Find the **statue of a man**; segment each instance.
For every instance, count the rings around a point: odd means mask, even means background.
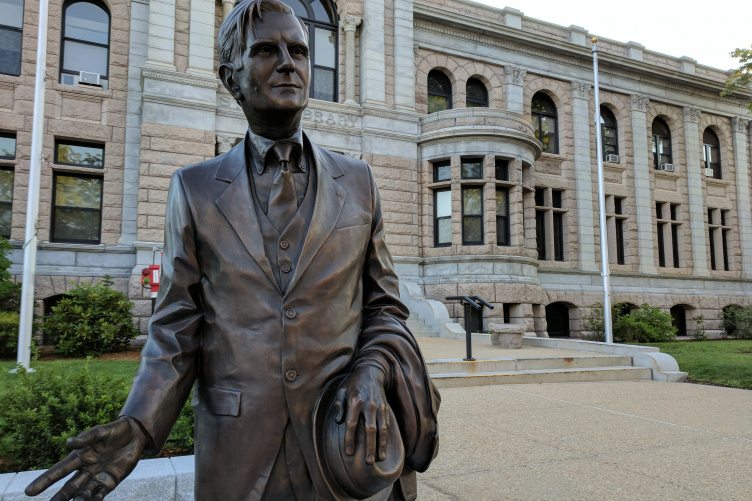
[[[195,489],[197,501],[284,500],[415,499],[415,471],[424,471],[436,454],[438,442],[436,417],[439,397],[428,376],[419,348],[404,323],[409,313],[398,297],[398,283],[386,245],[379,197],[371,169],[366,163],[322,150],[301,129],[301,116],[308,103],[310,68],[307,29],[287,5],[276,0],[241,0],[218,30],[219,78],[242,108],[250,126],[244,141],[222,156],[178,170],[172,177],[167,201],[161,287],[140,366],[119,420],[91,429],[68,441],[72,453],[33,482],[26,491],[34,496],[73,471],[77,471],[52,500],[101,500],[132,471],[141,457],[159,452],[193,387],[195,415]]]

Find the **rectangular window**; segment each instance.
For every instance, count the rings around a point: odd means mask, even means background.
[[[10,133],[0,132],[0,159],[7,160],[14,160],[16,155],[16,133]]]
[[[552,193],[552,206],[555,208],[563,208],[562,191],[558,190],[552,190],[551,195]]]
[[[722,226],[726,226],[727,225],[726,221],[726,217],[728,212],[727,210],[722,210],[721,212],[720,210],[721,218],[721,224]]]
[[[451,189],[444,189],[434,191],[434,215],[435,223],[434,227],[435,247],[450,246],[452,238],[451,223]]]
[[[621,265],[625,264],[624,234],[623,224],[624,220],[620,218],[615,218],[616,244],[617,264]]]
[[[618,215],[622,215],[623,213],[623,198],[614,197],[614,213]]]
[[[23,0],[0,0],[0,32],[0,73],[17,76],[20,75],[23,37],[23,18],[24,4]]]
[[[535,188],[535,205],[540,207],[545,206],[545,188]]]
[[[55,143],[55,163],[65,165],[82,166],[84,167],[103,168],[104,158],[104,145],[64,140],[57,140]]]
[[[503,306],[503,322],[506,323],[511,323],[511,307],[512,305],[508,303],[504,303]]]
[[[536,242],[538,254],[538,260],[546,260],[546,241],[545,237],[546,233],[545,222],[545,211],[536,211]]]
[[[451,179],[451,168],[450,161],[443,161],[439,162],[433,162],[433,182],[447,181]]]
[[[663,234],[664,230],[664,225],[667,223],[657,223],[657,240],[658,244],[659,264],[660,267],[666,267],[664,244],[664,236]]]
[[[678,229],[679,225],[673,223],[671,226],[672,250],[674,264],[674,268],[680,268],[679,257],[679,252]]]
[[[11,227],[12,203],[14,183],[14,171],[10,169],[0,169],[0,236],[7,239],[10,239]]]
[[[496,222],[497,244],[501,246],[510,246],[510,241],[509,207],[509,192],[508,188],[496,188]]]
[[[664,205],[660,202],[656,202],[656,218],[659,219],[663,219],[662,211],[662,207]]]
[[[716,270],[715,242],[714,235],[716,228],[710,228],[709,231],[710,258],[711,266],[711,270]]]
[[[708,208],[708,222],[711,226],[713,223],[713,210],[712,208]]]
[[[677,219],[677,205],[673,204],[671,204],[670,207],[670,216],[672,221],[676,221]]]
[[[482,156],[477,158],[462,158],[461,165],[461,179],[482,179],[483,177],[482,166],[483,160]]]
[[[483,244],[483,191],[482,187],[476,186],[462,188],[462,223],[463,245],[474,245]]]
[[[509,160],[497,158],[495,161],[495,179],[501,181],[509,181]]]
[[[728,232],[731,230],[723,229],[721,233],[722,237],[722,246],[724,266],[725,272],[730,270],[729,264],[728,253]]]
[[[54,173],[52,226],[51,241],[98,244],[100,240],[101,217],[102,207],[102,191],[103,181],[101,177],[60,173]]]
[[[553,212],[554,248],[554,257],[555,261],[564,261],[564,254],[563,231],[563,213]]]

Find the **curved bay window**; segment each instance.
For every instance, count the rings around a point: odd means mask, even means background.
[[[703,136],[703,160],[706,171],[706,175],[715,179],[722,179],[720,152],[720,143],[718,138],[714,131],[708,127],[705,130]]]
[[[655,118],[652,125],[652,150],[654,162],[654,168],[657,170],[665,170],[660,166],[668,164],[672,164],[671,143],[671,137],[670,130],[665,121],[660,118]]]
[[[487,89],[483,83],[478,78],[471,78],[467,80],[466,89],[466,107],[470,108],[473,107],[489,107],[489,101]]]
[[[611,155],[618,155],[618,135],[617,122],[612,112],[605,106],[600,106],[600,120],[602,132],[603,145],[603,153],[604,157]]]
[[[12,75],[16,76],[20,75],[23,33],[22,28],[23,28],[24,0],[0,0],[0,32],[0,73]]]
[[[442,72],[438,70],[433,70],[429,72],[427,80],[428,92],[428,114],[453,108],[452,107],[452,92],[451,83],[448,77]]]
[[[109,50],[110,34],[110,13],[104,4],[97,1],[79,0],[74,0],[64,5],[63,20],[60,82],[69,85],[77,85],[81,83],[100,86],[105,90],[108,86]]]
[[[315,99],[336,102],[338,94],[337,78],[338,60],[338,30],[336,13],[329,3],[321,0],[282,0],[292,8],[296,16],[301,17],[308,28],[311,70],[310,96]]]
[[[543,146],[543,152],[554,153],[558,153],[557,114],[556,108],[552,100],[545,94],[539,92],[534,95],[531,104],[531,109],[532,117],[535,133],[535,137],[540,140]]]

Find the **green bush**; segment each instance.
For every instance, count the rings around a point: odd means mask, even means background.
[[[56,352],[72,358],[126,350],[131,340],[140,334],[133,324],[131,311],[133,306],[125,294],[110,288],[113,283],[107,275],[104,280],[96,284],[82,283],[67,293],[56,306],[52,307],[52,313],[43,321],[43,328],[50,336],[56,347]]]
[[[582,323],[584,333],[584,338],[588,340],[601,342],[605,341],[604,305],[600,302],[596,302],[589,306],[590,310],[583,318]],[[628,311],[628,306],[626,302],[617,302],[611,304],[612,318],[612,329],[618,319]]]
[[[646,343],[661,342],[668,341],[676,337],[677,328],[673,324],[672,316],[668,312],[664,312],[657,308],[652,307],[646,303],[643,303],[640,308],[618,318],[614,323],[614,338],[616,342],[633,342]]]
[[[0,236],[0,311],[6,311],[19,312],[20,308],[21,290],[22,284],[13,282],[12,278],[8,270],[12,262],[8,257],[13,248],[8,241]]]
[[[5,358],[14,357],[17,353],[18,340],[19,322],[19,314],[14,312],[0,312],[0,357]]]
[[[721,327],[724,331],[726,335],[740,339],[752,339],[752,306],[744,307],[733,305],[726,308],[720,312],[719,317],[721,320]]]

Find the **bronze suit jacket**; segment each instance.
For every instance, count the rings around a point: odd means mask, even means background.
[[[311,412],[322,387],[332,378],[349,370],[359,357],[380,353],[389,363],[388,396],[398,420],[405,446],[407,470],[424,471],[437,452],[438,434],[436,420],[439,398],[428,376],[419,348],[404,323],[409,313],[399,299],[398,282],[385,241],[379,196],[370,167],[362,161],[331,153],[311,143],[317,176],[315,205],[299,261],[286,294],[280,291],[265,252],[250,190],[243,141],[227,154],[177,171],[172,177],[166,206],[165,241],[160,289],[139,370],[122,413],[137,419],[152,440],[145,454],[156,454],[164,444],[194,383],[196,478],[196,501],[227,501],[260,500],[289,419],[297,435],[319,499],[334,499],[321,478],[313,448]],[[404,491],[408,499],[414,496],[409,487]]]

